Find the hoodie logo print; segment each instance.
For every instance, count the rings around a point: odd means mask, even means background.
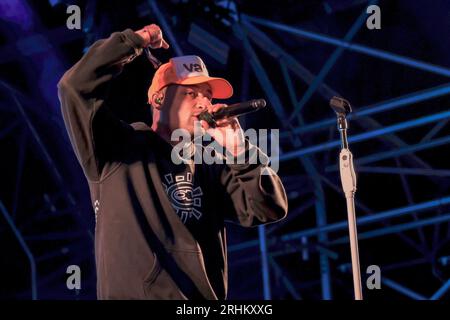
[[[190,219],[194,218],[197,220],[201,219],[202,214],[201,210],[203,193],[201,187],[194,188],[192,181],[192,173],[188,172],[189,173],[174,176],[170,173],[164,176],[166,183],[163,183],[163,185],[173,208],[184,224]]]

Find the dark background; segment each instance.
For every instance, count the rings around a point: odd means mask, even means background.
[[[167,37],[171,50],[155,50],[155,54],[163,63],[176,54],[174,40],[183,53],[201,55],[212,76],[224,76],[234,85],[235,95],[225,103],[265,97],[270,106],[265,110],[242,119],[243,127],[280,129],[280,147],[283,155],[338,140],[339,136],[328,101],[335,94],[350,100],[356,115],[350,119],[349,137],[398,125],[405,126],[392,132],[382,131],[374,137],[350,144],[358,174],[357,215],[360,219],[400,209],[395,217],[380,216],[376,221],[359,225],[361,266],[365,298],[369,300],[449,299],[448,289],[450,254],[449,125],[447,116],[439,114],[449,111],[450,75],[450,2],[445,0],[425,1],[390,0],[376,2],[381,9],[381,30],[369,30],[366,26],[368,0],[212,1],[57,1],[6,0],[0,3],[0,270],[0,299],[96,299],[93,247],[94,216],[85,179],[71,148],[60,113],[56,84],[64,72],[74,64],[94,41],[127,28],[136,30],[150,23],[158,23],[166,34],[163,21],[174,37]],[[320,235],[316,232],[288,240],[283,235],[347,221],[346,207],[336,166],[340,146],[335,146],[280,162],[280,173],[289,198],[289,216],[284,222],[266,227],[269,258],[271,299],[327,299],[350,300],[353,296],[347,226]],[[246,229],[231,224],[228,229],[229,253],[229,299],[263,299],[263,282],[257,228]],[[139,56],[114,81],[110,100],[113,110],[125,121],[152,121],[145,95],[154,71],[145,56]],[[253,22],[251,27],[245,16],[256,17],[321,37],[320,41]],[[66,267],[77,264],[82,269],[82,290],[71,291],[66,288]],[[368,290],[365,286],[366,270],[371,264],[381,267],[381,290]],[[81,8],[81,30],[68,30],[66,7],[74,4]],[[300,102],[318,75],[324,74],[304,104],[299,117],[287,122],[295,107],[292,99]],[[341,48],[326,42],[325,36],[368,48],[372,56],[355,51],[355,47]],[[325,120],[331,120],[318,129],[293,135],[292,131]],[[358,115],[358,111],[371,110],[385,106],[382,112]],[[245,34],[244,39],[235,33],[240,28]],[[198,44],[198,38],[207,39],[207,43]],[[379,157],[371,162],[368,156]]]

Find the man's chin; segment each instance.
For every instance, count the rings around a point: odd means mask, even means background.
[[[194,137],[196,135],[203,135],[203,129],[199,120],[194,120],[185,125],[183,125],[176,129],[176,130],[180,130],[182,135],[184,135],[188,134],[192,137]]]
[[[187,129],[191,135],[194,135],[199,136],[203,135],[204,131],[204,130],[201,125],[201,122],[197,120],[194,120],[189,128],[187,128]]]
[[[195,132],[195,128],[193,124],[190,125],[184,126],[183,126],[173,130],[172,133],[172,135],[175,131],[179,131],[177,132],[177,136],[183,135],[181,136],[189,135],[192,137],[194,136]]]

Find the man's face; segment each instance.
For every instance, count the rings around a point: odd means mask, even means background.
[[[167,87],[164,104],[161,110],[161,115],[171,131],[180,128],[187,130],[192,136],[194,133],[194,122],[199,121],[198,116],[200,113],[211,108],[212,104],[212,91],[210,85],[206,83],[191,85],[170,85]]]

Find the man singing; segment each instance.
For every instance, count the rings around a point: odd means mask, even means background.
[[[135,32],[129,29],[114,33],[107,39],[98,40],[78,62],[64,74],[58,84],[58,92],[64,120],[74,151],[87,179],[96,216],[95,249],[97,276],[97,294],[99,299],[227,299],[227,253],[224,220],[233,221],[247,227],[281,220],[287,213],[287,199],[282,183],[274,171],[265,164],[258,162],[206,164],[173,161],[173,148],[178,142],[171,139],[173,131],[181,128],[193,136],[196,122],[234,157],[257,148],[245,139],[236,117],[219,120],[216,127],[211,129],[205,121],[198,122],[200,113],[204,111],[214,112],[227,106],[213,103],[211,99],[225,99],[232,96],[232,86],[224,79],[210,77],[202,60],[196,56],[177,57],[160,66],[153,78],[147,95],[154,115],[151,128],[142,122],[127,124],[112,114],[105,102],[108,95],[108,87],[113,78],[119,75],[123,68],[148,47],[153,49],[169,47],[157,25],[153,24]],[[224,134],[228,128],[233,134]]]

